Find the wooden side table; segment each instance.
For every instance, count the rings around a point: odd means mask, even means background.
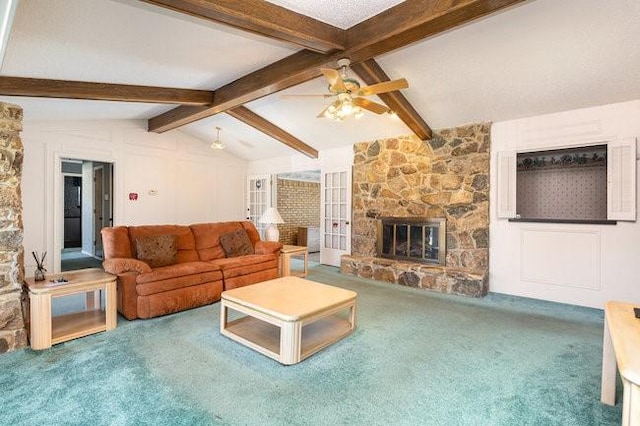
[[[30,342],[32,349],[37,350],[46,349],[55,344],[99,332],[113,330],[117,324],[116,277],[97,268],[66,272],[61,275],[69,281],[65,283],[53,283],[49,280],[55,276],[50,276],[44,281],[34,281],[33,277],[25,278],[25,284],[28,288],[30,303]],[[58,316],[52,316],[51,302],[53,298],[80,293],[86,293],[87,301],[86,310]],[[101,305],[100,291],[104,291],[105,297],[104,310]]]
[[[605,313],[601,389],[601,402],[610,405],[615,405],[616,383],[616,369],[618,369],[623,386],[622,417],[622,425],[627,426],[635,426],[640,425],[640,320],[634,317],[634,304],[614,301],[608,301],[605,306]]]
[[[306,277],[308,273],[308,250],[306,246],[284,245],[281,250],[280,254],[281,270],[281,276],[289,276],[293,275],[301,277]],[[292,273],[291,268],[291,258],[294,256],[303,256],[304,264],[304,268],[302,272],[296,272]]]

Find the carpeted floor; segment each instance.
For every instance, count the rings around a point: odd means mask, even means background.
[[[102,268],[102,260],[80,253],[73,253],[71,254],[67,254],[62,256],[61,263],[61,271],[65,272],[66,271],[91,268]]]
[[[609,407],[599,403],[603,311],[492,294],[482,299],[449,296],[344,276],[335,268],[313,265],[309,279],[358,291],[357,330],[350,336],[297,365],[285,366],[219,335],[219,303],[157,319],[128,322],[120,317],[117,329],[54,346],[51,350],[36,352],[28,349],[0,355],[0,424],[41,425],[75,424],[108,425],[491,425],[620,425],[622,406]]]

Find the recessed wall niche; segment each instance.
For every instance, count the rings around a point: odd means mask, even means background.
[[[607,220],[607,145],[590,146],[566,149],[519,153],[517,157],[517,172],[516,206],[519,217],[525,219],[590,220]]]

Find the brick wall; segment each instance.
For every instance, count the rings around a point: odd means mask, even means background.
[[[297,230],[299,226],[320,226],[320,182],[297,181],[293,180],[278,179],[277,184],[277,208],[285,223],[277,226],[280,232],[280,242],[284,244],[290,244],[295,245],[297,241]]]

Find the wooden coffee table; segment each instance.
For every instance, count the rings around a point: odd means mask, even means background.
[[[302,278],[289,276],[222,292],[220,327],[222,334],[286,365],[298,363],[315,353],[350,334],[355,327],[355,310],[357,293],[347,290],[306,280]],[[229,309],[245,315],[237,319],[229,321]]]

